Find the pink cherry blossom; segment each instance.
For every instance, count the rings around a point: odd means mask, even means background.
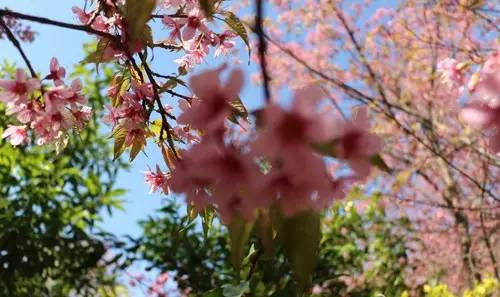
[[[270,104],[265,108],[263,116],[264,126],[261,131],[254,144],[254,148],[256,152],[265,156],[274,157],[280,155],[287,158],[287,152],[293,152],[311,146],[311,144],[326,141],[331,138],[334,121],[331,114],[320,114],[316,109],[318,104],[323,97],[322,91],[318,87],[310,86],[297,91],[294,96],[292,110],[286,110],[274,103]],[[282,149],[287,147],[287,151]],[[291,156],[292,160],[295,157]]]
[[[185,25],[187,21],[184,19],[180,19],[176,20],[166,15],[163,19],[163,24],[171,30],[170,34],[167,40],[172,43],[174,43],[181,38],[181,28]]]
[[[243,85],[243,74],[241,70],[233,70],[230,74],[228,81],[224,84],[221,83],[220,76],[225,67],[221,67],[215,70],[211,70],[192,77],[190,81],[191,88],[200,100],[200,104],[192,106],[189,110],[185,111],[178,119],[178,123],[191,125],[193,128],[203,130],[208,133],[223,127],[225,120],[230,113],[231,109],[229,103],[236,98]]]
[[[201,141],[201,138],[195,134],[193,132],[189,127],[190,126],[176,126],[174,129],[175,134],[183,141],[189,144],[197,143]]]
[[[500,53],[497,52],[492,55],[489,58],[484,64],[480,72],[479,73],[480,77],[478,82],[474,85],[473,92],[473,100],[480,101],[488,104],[494,107],[500,105]]]
[[[185,40],[189,40],[193,38],[198,30],[208,35],[210,35],[210,31],[207,27],[205,23],[206,21],[204,17],[202,12],[198,9],[195,9],[190,12],[188,16],[186,25],[182,33],[182,39]]]
[[[484,103],[478,102],[472,102],[462,109],[461,114],[462,117],[466,122],[479,129],[483,129],[487,130],[488,140],[488,144],[491,150],[496,153],[500,152],[500,106],[494,107]]]
[[[86,24],[89,22],[90,18],[90,14],[87,13],[83,11],[80,7],[76,6],[75,5],[72,9],[73,13],[77,16],[79,20],[82,24]]]
[[[160,167],[157,164],[156,168],[156,172],[149,170],[145,172],[145,182],[150,185],[151,188],[150,193],[154,193],[159,190],[163,193],[168,195],[169,193],[169,185],[168,187],[169,174],[166,173],[161,171]]]
[[[309,210],[319,210],[331,204],[334,199],[344,197],[339,195],[341,189],[338,184],[331,179],[326,170],[324,162],[319,156],[314,155],[312,151],[303,150],[294,151],[295,160],[284,159],[281,163],[274,162],[272,166],[271,172],[263,177],[258,187],[261,191],[260,196],[266,197],[269,204],[272,200],[276,199],[283,215],[288,216],[292,216],[301,212]],[[292,154],[292,152],[287,152],[287,154]],[[284,147],[283,150],[288,150]]]
[[[88,106],[83,106],[77,110],[73,110],[72,112],[74,119],[74,123],[77,128],[82,129],[83,129],[85,124],[91,119],[92,113],[92,108]]]
[[[154,100],[154,96],[153,85],[150,83],[140,84],[134,80],[132,80],[132,87],[138,99],[143,99],[151,102]]]
[[[7,103],[20,100],[21,101],[25,100],[29,94],[35,90],[40,88],[41,85],[39,80],[32,78],[28,79],[24,70],[19,68],[16,72],[15,79],[13,80],[0,80],[0,88],[3,88],[3,91],[0,90],[0,101]]]
[[[439,74],[440,74],[441,78],[445,84],[452,88],[464,86],[465,82],[465,76],[458,67],[459,62],[454,59],[450,58],[446,58],[438,63],[437,68]]]
[[[113,128],[117,125],[120,118],[119,111],[119,110],[110,105],[107,105],[105,106],[108,111],[108,114],[103,117],[104,124],[105,123],[109,125],[112,125]]]
[[[217,48],[214,54],[215,57],[217,57],[221,54],[227,54],[230,50],[234,48],[236,42],[230,39],[237,37],[235,36],[237,36],[234,32],[227,30],[220,35],[216,35],[216,40]]]
[[[370,125],[369,118],[368,109],[363,107],[356,110],[351,121],[340,122],[335,132],[335,138],[337,142],[336,147],[336,152],[340,158],[347,160],[352,168],[359,178],[363,179],[369,175],[371,165],[370,158],[379,153],[382,149],[382,143],[379,137],[369,132]]]
[[[10,143],[15,146],[19,145],[25,142],[26,142],[28,136],[26,126],[17,126],[9,125],[9,126],[4,132],[2,135],[2,138],[9,138]]]
[[[258,179],[259,169],[250,156],[243,154],[233,146],[223,146],[209,139],[204,139],[201,143],[195,144],[188,150],[181,152],[182,159],[178,161],[172,174],[171,183],[172,190],[179,193],[185,193],[188,201],[193,204],[198,211],[210,204],[216,207],[225,223],[229,222],[236,216],[252,219],[254,215],[254,209],[262,205],[263,201],[261,196],[257,195],[254,184]]]
[[[45,78],[53,80],[57,83],[62,83],[61,80],[65,77],[66,73],[66,72],[65,68],[59,66],[59,64],[57,58],[53,57],[51,60],[50,65],[50,74]]]

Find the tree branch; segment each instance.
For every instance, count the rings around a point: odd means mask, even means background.
[[[264,9],[263,5],[264,5],[262,0],[256,0],[256,21],[255,28],[254,32],[258,35],[258,50],[259,58],[261,69],[261,74],[263,78],[263,82],[264,92],[266,102],[269,102],[271,99],[270,82],[270,78],[267,67],[266,54],[267,49],[267,45],[265,36],[263,28],[263,17]]]

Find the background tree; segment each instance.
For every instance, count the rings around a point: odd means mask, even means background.
[[[275,11],[283,17],[267,20],[268,64],[271,87],[277,92],[284,87],[299,88],[311,82],[318,82],[338,106],[368,105],[373,112],[374,130],[383,136],[385,144],[383,155],[393,173],[375,178],[367,186],[368,190],[375,187],[383,192],[393,213],[406,213],[425,246],[417,253],[412,254],[412,261],[420,267],[413,275],[415,284],[421,284],[428,278],[447,282],[455,291],[470,286],[487,274],[499,277],[498,193],[500,193],[498,179],[498,155],[487,149],[487,136],[495,133],[474,130],[461,120],[460,111],[463,103],[472,101],[467,97],[482,97],[485,91],[475,91],[474,83],[487,80],[486,73],[480,73],[478,65],[489,59],[493,60],[498,49],[498,3],[491,1],[399,1],[390,4],[380,1],[308,1],[305,9],[295,9],[303,6],[303,1],[273,1]],[[467,86],[466,75],[475,73]],[[444,61],[453,57],[451,66]],[[499,93],[490,92],[492,99]],[[345,113],[346,109],[342,107],[338,112]]]
[[[110,234],[101,229],[99,225],[103,211],[112,211],[122,206],[119,197],[124,191],[113,187],[119,170],[127,165],[121,161],[112,162],[111,149],[103,133],[99,118],[105,98],[101,94],[102,89],[110,80],[109,71],[105,78],[95,78],[95,72],[80,67],[77,71],[79,77],[85,80],[84,94],[89,96],[89,100],[95,112],[88,126],[71,134],[66,147],[60,154],[51,153],[52,149],[29,144],[15,148],[3,140],[0,150],[0,296],[97,296],[98,292],[112,291],[116,282],[113,265],[113,253],[110,249],[116,239]],[[14,65],[4,64],[0,71],[4,78],[15,73]],[[5,110],[2,106],[0,122],[2,127],[6,127],[12,120],[4,114]]]

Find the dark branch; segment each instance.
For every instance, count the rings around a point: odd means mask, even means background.
[[[261,69],[261,74],[263,78],[263,82],[265,98],[266,102],[269,102],[271,98],[270,83],[270,79],[267,68],[266,53],[267,49],[267,45],[265,36],[263,28],[263,17],[264,9],[263,5],[264,5],[262,0],[256,0],[256,17],[255,32],[258,36],[258,51]]]
[[[16,12],[4,9],[0,9],[0,17],[7,16],[43,24],[50,25],[80,31],[97,35],[102,37],[106,37],[112,39],[117,39],[117,36],[104,32],[96,30],[87,25],[79,25],[73,24],[52,20],[47,18],[29,15]]]

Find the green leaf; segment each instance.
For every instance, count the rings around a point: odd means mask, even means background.
[[[244,294],[248,292],[249,288],[249,283],[247,282],[241,282],[241,283],[237,285],[233,285],[229,284],[223,286],[223,296],[226,297],[240,297],[244,296]]]
[[[128,36],[131,41],[135,41],[142,37],[141,35],[146,31],[146,25],[149,20],[154,9],[156,4],[156,0],[127,0],[125,6],[125,20],[126,18]]]
[[[217,288],[204,293],[202,296],[203,297],[224,297],[223,290],[222,288]]]
[[[62,154],[60,153],[66,148],[68,144],[69,138],[67,135],[64,135],[60,137],[54,142],[54,144],[56,155]]]
[[[289,261],[294,271],[296,279],[301,287],[308,286],[311,282],[313,273],[316,263],[318,254],[318,250],[321,236],[320,219],[319,213],[313,212],[305,212],[290,218],[284,218],[281,224],[280,233],[281,238],[285,254]]]
[[[117,126],[114,131],[112,136],[114,139],[114,160],[117,160],[125,150],[125,141],[127,133],[126,129],[122,126]]]
[[[229,11],[225,11],[224,14],[225,17],[224,22],[242,39],[246,45],[248,50],[249,56],[250,58],[251,52],[251,47],[249,41],[248,35],[246,29],[240,19],[233,13]]]
[[[177,81],[173,79],[170,79],[162,85],[159,91],[161,93],[162,93],[168,90],[171,90],[176,87],[178,83]]]
[[[317,143],[313,144],[313,148],[319,153],[323,155],[332,157],[337,158],[337,154],[335,150],[335,149],[337,142],[336,140],[332,140],[324,143]]]
[[[188,222],[191,223],[197,218],[198,214],[198,213],[194,207],[192,203],[188,203],[187,206],[187,212]]]
[[[383,171],[387,173],[392,173],[393,171],[385,162],[383,158],[379,155],[374,155],[376,156],[372,156],[370,160],[372,164],[373,165],[377,167]]]
[[[215,1],[211,0],[199,0],[199,3],[200,7],[205,14],[205,16],[209,19],[211,19],[213,14],[214,7]]]
[[[202,223],[204,238],[207,239],[208,239],[208,234],[212,225],[214,217],[214,212],[213,208],[206,208],[202,213]]]
[[[245,254],[244,250],[247,243],[248,242],[253,225],[253,223],[247,222],[243,219],[239,217],[235,217],[231,222],[228,227],[230,240],[231,250],[231,262],[238,276],[239,274],[242,260]]]

